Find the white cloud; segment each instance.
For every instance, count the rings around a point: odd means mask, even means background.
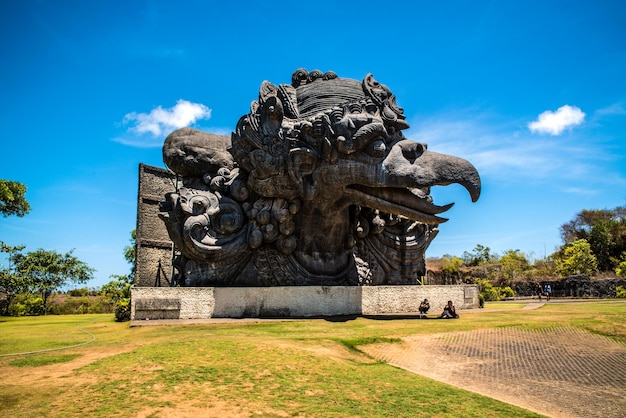
[[[561,134],[566,129],[581,124],[585,117],[585,113],[579,108],[575,106],[564,105],[555,112],[550,111],[546,111],[540,114],[537,120],[528,124],[528,128],[533,132],[546,133],[556,136]]]
[[[148,134],[154,137],[159,137],[169,133],[173,130],[191,125],[198,120],[205,119],[209,119],[211,115],[211,109],[202,104],[194,103],[180,99],[173,108],[165,109],[160,106],[154,109],[149,113],[130,113],[124,116],[124,124],[135,124],[129,128],[129,131],[139,134]]]
[[[469,160],[484,178],[497,179],[497,183],[530,183],[537,184],[549,182],[586,182],[598,178],[592,173],[605,172],[612,158],[605,147],[596,146],[598,139],[593,137],[561,143],[546,140],[531,134],[524,128],[524,121],[513,119],[504,119],[498,115],[469,109],[442,113],[415,118],[410,121],[412,128],[405,133],[408,138],[427,143],[430,151],[453,155]]]

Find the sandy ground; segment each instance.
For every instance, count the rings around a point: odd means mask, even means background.
[[[609,338],[570,328],[563,327],[531,332],[513,328],[503,328],[407,337],[401,344],[379,344],[360,347],[363,351],[378,359],[411,372],[553,417],[626,417],[626,346]]]

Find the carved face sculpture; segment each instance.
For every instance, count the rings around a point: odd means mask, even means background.
[[[468,190],[474,202],[480,195],[480,179],[473,165],[460,158],[429,152],[425,145],[405,139],[401,132],[409,125],[390,90],[368,75],[362,82],[339,78],[334,74],[300,70],[293,74],[291,85],[262,84],[258,100],[252,103],[251,112],[240,119],[227,153],[222,142],[210,139],[206,134],[187,129],[175,132],[167,139],[164,148],[164,160],[169,167],[183,176],[184,190],[170,196],[162,214],[172,238],[181,252],[181,282],[188,285],[399,284],[417,283],[418,276],[424,275],[424,251],[437,232],[437,225],[447,220],[437,216],[451,207],[434,205],[429,194],[431,186],[459,183]],[[201,202],[190,208],[188,201]]]

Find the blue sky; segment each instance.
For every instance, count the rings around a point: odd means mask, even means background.
[[[159,1],[57,1],[1,0],[0,5],[0,121],[3,130],[0,178],[26,183],[32,211],[24,217],[0,218],[0,240],[12,245],[70,251],[97,270],[92,288],[108,282],[110,274],[127,274],[129,267],[122,255],[136,221],[138,163],[163,166],[160,147],[167,133],[185,124],[214,133],[230,133],[257,95],[262,80],[287,84],[296,68],[336,72],[341,77],[360,79],[370,72],[396,94],[411,126],[405,136],[428,144],[429,150],[461,156],[475,164],[483,180],[483,194],[476,204],[459,185],[432,189],[436,203],[457,202],[428,251],[427,256],[460,255],[481,243],[498,253],[517,248],[533,259],[551,254],[561,242],[558,228],[584,209],[609,209],[626,205],[626,3],[622,1],[437,1],[359,2]]]

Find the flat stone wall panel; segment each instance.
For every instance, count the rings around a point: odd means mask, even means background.
[[[170,285],[168,281],[172,279],[172,244],[164,223],[159,217],[159,202],[165,199],[166,193],[175,191],[176,175],[165,169],[147,165],[139,164],[138,206],[136,234],[136,250],[137,258],[136,262],[135,285],[149,287]]]
[[[216,299],[214,317],[289,317],[346,315],[360,313],[361,287],[336,286],[332,287],[316,286],[284,286],[286,287],[248,288],[215,288]]]
[[[159,287],[133,287],[131,290],[131,316],[132,320],[153,319],[203,319],[213,317],[213,312],[215,303],[214,288],[181,288]],[[161,318],[164,316],[168,316],[168,318]],[[177,305],[179,309],[175,309]]]

